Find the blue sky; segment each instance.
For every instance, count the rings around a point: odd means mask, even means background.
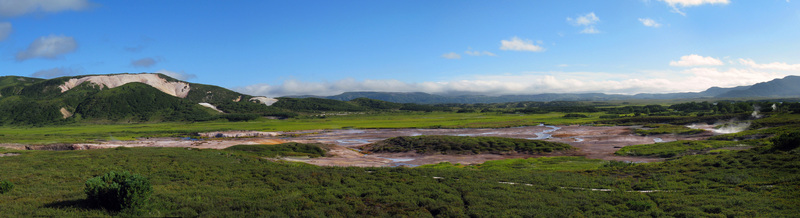
[[[0,0],[0,74],[46,78],[90,74],[161,72],[191,82],[217,85],[254,95],[275,96],[308,94],[315,95],[332,95],[347,91],[427,92],[441,94],[518,94],[594,92],[630,94],[699,91],[713,86],[728,87],[757,83],[800,73],[800,5],[790,0],[729,0],[491,1],[370,0],[360,1],[190,1]]]

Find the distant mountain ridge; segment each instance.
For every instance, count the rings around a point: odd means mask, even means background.
[[[388,110],[415,111],[449,111],[451,107],[439,105],[419,105],[423,104],[452,103],[558,102],[554,101],[597,101],[643,99],[676,99],[747,98],[800,98],[800,77],[792,76],[752,85],[729,88],[710,88],[702,92],[686,93],[623,95],[612,95],[599,93],[515,95],[493,96],[474,95],[446,96],[419,92],[401,93],[373,92],[349,92],[334,96],[310,98],[272,98],[246,95],[217,86],[191,83],[178,80],[162,74],[109,74],[105,75],[90,75],[44,79],[13,76],[0,76],[0,125],[44,125],[80,122],[105,123],[123,123],[177,121],[201,121],[215,119],[226,119],[230,121],[252,120],[262,116],[292,117],[304,113],[316,113],[332,111],[358,112]]]
[[[729,88],[712,87],[702,92],[669,93],[663,94],[647,94],[625,95],[594,93],[550,93],[527,95],[508,95],[496,96],[474,95],[448,96],[418,92],[347,92],[332,96],[289,96],[297,98],[313,97],[346,101],[358,98],[367,98],[398,103],[416,103],[427,104],[450,103],[497,103],[531,101],[599,101],[645,99],[692,99],[715,98],[789,98],[800,97],[800,76],[788,76],[783,78],[755,84],[750,86],[741,86]]]

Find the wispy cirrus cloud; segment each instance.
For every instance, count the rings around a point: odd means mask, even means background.
[[[30,44],[28,48],[17,53],[16,58],[17,61],[22,61],[34,58],[56,59],[62,55],[73,52],[78,49],[78,44],[73,37],[51,35],[49,36],[39,37]]]
[[[503,50],[519,51],[542,52],[546,50],[539,45],[535,44],[533,41],[526,39],[522,39],[516,36],[515,36],[508,40],[501,40],[501,45],[500,49]],[[542,44],[541,42],[537,42],[538,44]]]
[[[448,52],[450,53],[446,53],[440,56],[443,58],[448,59],[461,59],[461,55],[457,54],[459,53],[452,52]]]
[[[656,21],[649,18],[640,18],[638,19],[644,26],[657,28],[661,26],[661,24],[657,22]]]
[[[471,56],[497,56],[497,55],[491,52],[487,51],[475,51],[471,49],[468,50],[464,52],[464,53]]]
[[[32,77],[45,78],[52,78],[66,76],[71,76],[80,74],[83,70],[79,68],[57,67],[55,68],[48,69],[42,70],[40,70],[31,74]]]
[[[11,33],[13,31],[11,23],[7,22],[0,22],[0,41],[2,41],[6,39]]]
[[[135,60],[132,60],[130,64],[131,66],[139,68],[144,68],[153,66],[159,62],[159,60],[153,58],[147,57],[148,58],[143,58]]]
[[[30,13],[40,12],[51,13],[70,10],[75,11],[87,9],[93,5],[93,4],[86,0],[0,0],[0,16],[5,16],[9,17],[18,16]]]

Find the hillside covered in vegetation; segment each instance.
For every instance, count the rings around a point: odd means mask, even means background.
[[[417,111],[445,111],[451,108],[412,104],[401,104],[363,98],[348,101],[308,98],[301,99],[281,98],[271,105],[265,104],[252,96],[211,85],[188,83],[160,74],[114,74],[110,75],[92,75],[43,79],[12,76],[0,76],[0,125],[26,125],[30,126],[55,125],[71,123],[131,123],[173,121],[187,121],[191,122],[224,119],[235,121],[253,120],[259,117],[268,116],[284,118],[293,117],[303,114],[316,114],[328,112]],[[216,111],[200,105],[200,103],[214,106]]]

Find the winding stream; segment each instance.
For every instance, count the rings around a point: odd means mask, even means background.
[[[552,134],[548,134],[550,133],[558,130],[562,128],[561,127],[553,126],[546,126],[542,124],[538,125],[540,126],[544,126],[552,129],[545,130],[539,133],[533,133],[538,137],[534,138],[526,138],[528,139],[537,140],[541,140],[548,139],[552,138]]]

